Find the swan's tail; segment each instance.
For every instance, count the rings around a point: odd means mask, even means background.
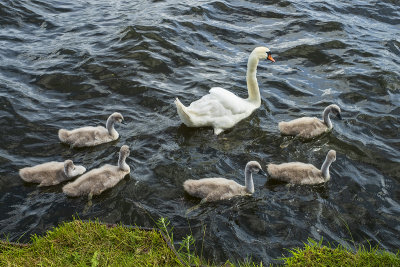
[[[58,134],[60,141],[64,143],[68,143],[69,134],[67,130],[63,129],[60,129],[58,132]]]
[[[189,127],[193,127],[193,122],[186,107],[180,102],[178,98],[176,98],[174,102],[177,108],[177,111],[180,118],[185,125]]]

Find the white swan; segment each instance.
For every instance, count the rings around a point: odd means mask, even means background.
[[[329,168],[332,162],[336,160],[336,150],[330,150],[327,155],[325,160],[320,170],[311,164],[307,164],[299,162],[284,163],[279,165],[273,164],[267,164],[267,171],[270,177],[273,179],[295,184],[318,184],[322,183],[327,182],[330,178]]]
[[[60,129],[58,133],[59,138],[61,142],[71,145],[71,147],[80,147],[95,146],[104,143],[110,142],[116,140],[119,136],[118,132],[114,128],[115,122],[123,123],[124,118],[120,113],[116,112],[109,116],[106,123],[106,129],[102,126],[93,127],[91,126],[84,127],[72,130]]]
[[[217,135],[227,129],[232,127],[241,120],[251,115],[254,110],[260,107],[261,103],[261,99],[258,85],[256,77],[257,66],[260,59],[267,59],[273,62],[276,62],[272,57],[269,49],[265,47],[256,47],[249,56],[247,67],[247,75],[246,77],[249,97],[246,99],[241,98],[230,92],[222,88],[218,87],[211,88],[208,95],[204,96],[198,100],[191,103],[190,106],[186,107],[176,98],[175,102],[178,114],[183,123],[189,127],[199,127],[210,126],[214,128],[214,133]]]
[[[107,164],[99,168],[91,170],[80,177],[74,181],[68,184],[63,187],[63,192],[69,196],[73,196],[73,197],[85,195],[89,195],[90,199],[92,195],[96,195],[100,194],[107,189],[113,187],[128,174],[130,173],[130,167],[126,164],[125,160],[129,155],[130,151],[128,146],[125,145],[121,147],[119,154],[118,166],[111,165]]]
[[[341,111],[338,105],[332,104],[324,109],[323,116],[323,121],[315,117],[304,117],[300,118],[287,122],[279,122],[278,126],[281,133],[285,135],[294,135],[305,139],[309,139],[317,136],[322,134],[327,131],[331,130],[333,127],[332,123],[329,117],[329,115],[331,112],[336,115],[341,120]]]
[[[56,162],[54,161],[45,163],[30,167],[26,167],[19,170],[19,174],[22,179],[27,182],[40,183],[39,185],[40,187],[45,186],[55,185],[67,180],[69,180],[79,175],[83,174],[86,170],[86,168],[82,166],[74,165],[72,160],[67,160],[63,162]]]
[[[255,161],[251,161],[246,164],[245,170],[245,186],[243,186],[235,182],[235,181],[223,178],[205,178],[198,180],[188,180],[183,183],[184,190],[189,194],[195,197],[202,198],[202,202],[206,202],[222,200],[231,198],[238,195],[246,195],[254,193],[254,186],[253,182],[252,173],[258,173],[266,175],[262,169],[259,163]]]

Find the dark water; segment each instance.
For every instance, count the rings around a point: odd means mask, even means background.
[[[27,241],[30,234],[41,233],[76,214],[83,219],[99,217],[101,221],[150,226],[161,216],[168,217],[174,226],[177,238],[191,231],[204,247],[204,254],[208,259],[218,261],[242,259],[248,257],[267,263],[287,252],[283,249],[301,245],[310,237],[345,245],[369,243],[393,251],[399,248],[400,216],[400,6],[398,1],[208,1],[74,1],[70,4],[59,1],[0,0],[0,7],[0,233],[14,240]],[[321,186],[286,186],[255,175],[256,193],[251,197],[241,197],[219,203],[207,204],[186,215],[186,210],[200,202],[184,194],[182,183],[187,179],[221,176],[243,183],[243,168],[248,160],[258,160],[264,166],[269,162],[304,161],[320,166],[329,149],[336,149],[338,157],[331,169],[332,180]],[[247,58],[253,48],[261,45],[269,47],[277,63],[260,62],[257,75],[261,91],[262,105],[255,113],[221,136],[215,137],[211,128],[191,129],[181,125],[173,101],[177,95],[185,105],[197,99],[214,86],[226,88],[243,97],[247,97],[245,77]],[[92,207],[85,213],[86,198],[67,198],[58,186],[38,189],[35,185],[23,183],[18,176],[18,169],[48,161],[70,159],[91,169],[106,163],[116,164],[118,149],[125,143],[133,150],[128,160],[132,173],[114,188],[95,198]],[[334,130],[318,139],[306,142],[295,141],[283,150],[279,145],[287,139],[281,137],[277,128],[278,121],[307,116],[318,116],[329,103],[336,103],[342,108],[344,121],[333,120]],[[128,122],[127,126],[116,126],[121,136],[118,141],[93,148],[74,150],[60,144],[57,138],[57,129],[102,124],[113,111],[120,111]]]

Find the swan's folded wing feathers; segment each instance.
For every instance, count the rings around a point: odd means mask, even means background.
[[[216,87],[211,89],[210,88],[210,93],[204,96],[198,100],[191,103],[188,108],[191,113],[198,116],[210,116],[214,117],[231,116],[237,114],[242,114],[247,112],[249,105],[245,100],[226,90],[222,88]]]
[[[209,95],[204,96],[198,100],[191,103],[188,108],[189,112],[193,115],[200,116],[223,116],[226,114],[224,108],[216,99]]]
[[[210,89],[210,95],[214,96],[223,106],[225,109],[229,110],[234,114],[244,113],[247,112],[248,108],[248,104],[245,100],[241,98],[229,91],[219,87],[215,87]]]

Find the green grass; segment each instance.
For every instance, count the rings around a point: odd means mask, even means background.
[[[123,226],[109,227],[98,222],[85,222],[78,220],[61,224],[41,237],[36,235],[32,236],[30,245],[24,247],[16,246],[12,244],[0,242],[0,266],[132,266],[221,266],[202,259],[202,253],[203,247],[196,249],[193,237],[188,235],[173,248],[177,251],[178,256],[169,247],[158,230],[147,231]],[[395,254],[374,248],[359,247],[356,252],[340,246],[334,247],[322,245],[322,240],[318,242],[311,240],[302,248],[296,248],[288,250],[291,255],[280,259],[285,266],[400,266],[400,251]],[[156,223],[168,241],[174,245],[173,230],[168,220],[161,218]],[[246,259],[234,264],[229,261],[225,262],[222,266],[257,267],[266,266],[261,263],[256,263]]]
[[[121,226],[110,228],[97,222],[84,222],[77,220],[70,222],[64,223],[50,231],[44,237],[33,236],[31,244],[27,247],[19,247],[7,244],[0,244],[0,266],[116,266],[179,266],[179,261],[173,251],[169,248],[159,232],[155,230],[151,231],[132,229]]]
[[[385,251],[380,250],[377,248],[371,248],[359,247],[355,253],[352,251],[340,245],[334,248],[322,245],[322,240],[318,242],[310,239],[308,244],[305,244],[305,248],[297,248],[289,250],[291,254],[290,256],[282,258],[284,262],[285,266],[358,266],[362,267],[375,266],[400,266],[400,253],[399,251],[395,254]]]

